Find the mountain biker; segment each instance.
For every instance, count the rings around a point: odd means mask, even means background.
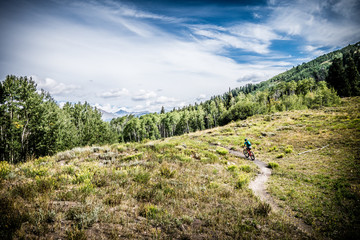
[[[244,146],[246,146],[247,150],[250,151],[251,149],[251,145],[250,141],[247,140],[249,139],[245,139]]]

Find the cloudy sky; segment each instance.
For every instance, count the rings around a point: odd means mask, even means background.
[[[59,103],[67,101],[74,102],[86,102],[113,113],[121,108],[131,111],[159,111],[163,105],[168,109],[206,100],[212,96],[224,93],[229,87],[233,88],[250,83],[257,83],[293,67],[323,54],[360,41],[360,0],[271,0],[265,1],[237,0],[151,0],[13,0],[0,2],[0,79],[4,80],[7,75],[30,76],[37,82],[39,88],[47,90]]]

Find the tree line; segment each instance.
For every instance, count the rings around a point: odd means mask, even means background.
[[[216,96],[203,103],[192,105],[165,113],[163,109],[160,114],[155,113],[144,115],[138,118],[132,115],[125,116],[112,119],[110,123],[112,129],[114,129],[118,137],[119,142],[150,140],[174,136],[224,125],[232,121],[243,119],[256,114],[264,114],[299,109],[318,108],[324,106],[330,106],[340,101],[339,98],[333,89],[328,88],[325,81],[316,82],[313,78],[308,78],[297,82],[293,81],[289,82],[280,82],[273,86],[263,91],[254,91],[250,93],[244,93],[246,88],[241,88],[237,91],[231,91],[220,96]]]

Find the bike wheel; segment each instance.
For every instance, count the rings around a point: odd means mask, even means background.
[[[251,150],[251,157],[250,155],[251,159],[252,160],[254,161],[255,160],[255,156],[253,152]]]
[[[246,158],[250,157],[249,156],[249,155],[246,149],[242,151],[244,152],[243,153]]]

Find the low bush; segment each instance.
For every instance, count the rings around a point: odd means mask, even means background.
[[[223,148],[217,148],[216,151],[218,154],[223,155],[227,155],[229,153],[227,149]]]
[[[268,216],[271,211],[271,207],[268,203],[264,202],[262,202],[255,208],[254,212],[256,215],[263,216]]]
[[[251,171],[251,167],[248,165],[242,165],[238,168],[241,168],[239,169],[245,172],[250,173]]]
[[[240,175],[237,180],[235,186],[236,189],[240,189],[244,188],[249,181],[249,178],[245,175]]]
[[[4,161],[1,161],[0,164],[0,182],[2,178],[3,180],[11,171],[11,166],[8,162]]]
[[[173,171],[166,165],[162,165],[160,169],[160,175],[166,178],[173,178],[176,172],[176,170],[173,170]]]
[[[271,152],[273,151],[277,152],[279,150],[277,146],[275,146],[268,148],[268,151]]]
[[[279,164],[274,162],[269,162],[268,165],[269,168],[274,169],[278,168],[279,166]]]
[[[232,165],[228,167],[227,170],[231,172],[234,172],[238,170],[238,167],[236,165]]]
[[[286,155],[283,153],[281,153],[277,155],[276,158],[282,158]]]
[[[286,152],[284,153],[288,153],[286,154],[291,153],[293,152],[293,146],[292,145],[288,145],[285,149],[284,151]]]
[[[66,212],[66,219],[68,220],[72,220],[75,222],[75,226],[79,229],[91,227],[98,219],[99,208],[93,208],[90,206],[76,206],[71,208]]]
[[[156,206],[152,204],[145,204],[144,206],[140,207],[140,211],[139,212],[140,216],[146,217],[148,219],[155,219],[159,217],[163,214],[163,211]]]

